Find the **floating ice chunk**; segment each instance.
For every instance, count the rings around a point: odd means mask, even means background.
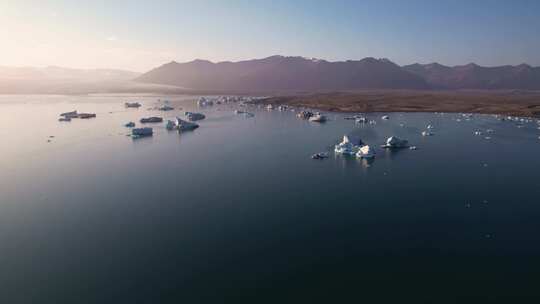
[[[342,142],[335,146],[335,147],[334,151],[339,154],[350,155],[355,155],[358,151],[359,147],[362,143],[362,141],[361,140],[356,138],[352,138],[344,134]]]
[[[158,123],[163,121],[163,118],[159,117],[147,117],[149,118],[144,118],[140,119],[140,122],[143,123]]]
[[[324,152],[321,152],[319,153],[314,154],[310,157],[313,159],[321,160],[322,159],[328,158],[328,153]]]
[[[318,113],[313,116],[309,118],[309,121],[313,122],[317,122],[322,123],[327,121],[327,118],[323,115],[319,113]]]
[[[360,147],[356,155],[357,157],[362,158],[370,159],[375,157],[375,152],[371,149],[369,145],[365,145],[361,147]]]
[[[126,102],[125,105],[126,108],[137,108],[141,107],[141,104],[138,102]]]
[[[176,124],[175,122],[176,128],[180,131],[188,131],[193,130],[199,127],[199,125],[195,123],[187,121],[185,121],[177,117],[176,120]]]
[[[204,114],[200,113],[189,112],[185,112],[185,114],[190,121],[195,121],[205,119],[206,116]]]
[[[384,148],[403,148],[408,147],[408,142],[407,140],[403,140],[395,136],[391,136],[393,137],[389,137],[384,145],[381,146]]]
[[[153,134],[153,129],[151,128],[145,127],[143,128],[136,128],[132,129],[132,137],[136,138],[141,137],[148,136],[152,136]]]

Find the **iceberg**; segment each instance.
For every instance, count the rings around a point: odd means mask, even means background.
[[[147,136],[152,136],[153,134],[153,129],[151,128],[145,127],[143,128],[136,128],[132,129],[132,136],[133,138],[137,138]]]
[[[314,154],[310,157],[313,159],[319,160],[323,159],[328,158],[328,153],[324,152],[321,152],[319,153]]]
[[[77,115],[78,118],[83,119],[95,118],[97,115],[93,113],[81,113]]]
[[[214,102],[213,101],[208,99],[204,97],[200,97],[198,101],[197,100],[197,105],[198,107],[202,107],[213,106],[214,104]]]
[[[189,112],[185,112],[185,114],[190,121],[195,121],[205,119],[205,115],[200,113]]]
[[[68,119],[74,118],[78,118],[78,114],[76,110],[74,111],[62,113],[59,115],[65,118],[70,118]]]
[[[423,136],[431,136],[434,134],[428,131],[424,131],[420,134]]]
[[[169,111],[174,110],[174,108],[168,105],[164,105],[159,108],[158,109],[158,110],[163,111]]]
[[[309,118],[309,121],[313,122],[317,122],[322,123],[327,121],[327,118],[319,113],[317,113]]]
[[[367,118],[363,117],[357,117],[355,120],[355,122],[360,124],[364,124],[368,123],[368,122]]]
[[[170,120],[168,120],[165,127],[166,127],[167,130],[172,130],[176,128],[176,125],[174,121]]]
[[[403,140],[395,136],[394,136],[387,138],[386,144],[382,145],[383,148],[403,148],[408,147],[408,142],[407,140]]]
[[[126,108],[137,108],[141,107],[141,104],[137,102],[126,102],[125,105]]]
[[[178,130],[181,131],[188,131],[193,130],[199,127],[199,125],[195,123],[183,120],[177,117],[175,125]]]
[[[303,119],[307,119],[311,118],[314,114],[313,113],[309,111],[304,110],[300,112],[297,115],[297,117]]]
[[[363,146],[362,147],[361,146],[356,155],[357,157],[362,158],[370,159],[375,157],[375,153],[368,144]]]
[[[358,152],[359,146],[360,145],[362,145],[362,141],[359,139],[352,138],[344,134],[342,142],[335,146],[335,147],[334,151],[339,154],[350,155],[354,155]]]
[[[158,123],[163,121],[163,118],[159,117],[147,117],[149,118],[144,118],[140,119],[140,122],[143,123]]]

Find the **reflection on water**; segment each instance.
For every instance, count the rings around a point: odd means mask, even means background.
[[[180,302],[189,303],[322,301],[327,303],[374,293],[400,301],[421,286],[421,296],[432,300],[439,295],[534,295],[540,249],[538,232],[540,220],[538,177],[539,133],[536,122],[524,123],[522,128],[486,115],[476,115],[468,120],[457,114],[391,114],[389,121],[382,121],[380,113],[365,115],[378,124],[359,125],[334,113],[325,125],[296,119],[295,113],[250,109],[256,117],[236,116],[234,104],[196,110],[193,96],[1,96],[0,101],[0,135],[2,139],[0,165],[0,256],[2,263],[0,295],[14,303],[85,303],[104,303],[117,298],[121,302]],[[164,124],[153,124],[154,136],[132,141],[125,123],[149,116],[162,116],[165,121],[195,110],[208,116],[194,132],[179,133],[166,130]],[[373,161],[336,155],[331,151],[346,133],[357,136],[376,150]],[[58,114],[75,109],[98,114],[95,119],[58,123]],[[392,134],[408,140],[419,149],[384,150],[380,146]],[[175,110],[166,113],[148,109],[158,105],[157,98],[168,99]],[[493,129],[490,141],[474,135],[474,130]],[[125,101],[141,101],[141,109],[124,109]],[[331,152],[328,159],[312,160],[311,154],[326,151]],[[420,133],[432,123],[435,135],[423,138]]]

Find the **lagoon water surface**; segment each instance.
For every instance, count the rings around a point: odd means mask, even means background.
[[[517,122],[500,121],[489,115],[475,115],[469,120],[458,114],[412,113],[390,113],[387,121],[381,120],[381,113],[367,114],[377,125],[358,125],[341,114],[327,113],[330,121],[321,125],[295,118],[295,113],[252,109],[253,119],[234,114],[235,104],[196,109],[194,96],[25,96],[0,96],[0,297],[2,303],[260,303],[360,301],[364,299],[435,299],[439,304],[453,298],[476,299],[539,295],[536,289],[540,272],[540,126],[534,121],[519,127]],[[386,151],[376,148],[377,156],[372,163],[334,155],[322,161],[309,158],[313,153],[332,150],[344,134],[354,134],[375,148],[393,134],[406,139],[419,150]],[[182,117],[185,110],[196,110],[208,115],[196,131],[181,134],[166,130],[163,123],[154,125],[154,136],[133,140],[124,124],[147,116]],[[58,113],[74,110],[97,113],[96,119],[58,122]],[[170,100],[176,111],[162,112],[147,109],[158,105],[157,98]],[[124,109],[125,101],[141,101],[141,109]],[[434,125],[433,136],[420,136],[428,124]]]

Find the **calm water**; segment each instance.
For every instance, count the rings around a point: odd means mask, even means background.
[[[154,137],[132,140],[123,124],[154,114],[168,119],[195,107],[195,97],[123,96],[0,96],[0,303],[239,303],[338,302],[357,303],[369,298],[368,303],[411,300],[437,302],[503,300],[518,296],[537,297],[540,272],[540,131],[535,121],[518,128],[516,122],[502,122],[490,116],[475,116],[469,121],[457,114],[390,114],[388,122],[380,119],[381,114],[367,115],[378,124],[359,126],[337,114],[329,114],[331,121],[321,125],[297,119],[293,112],[254,110],[254,119],[233,114],[234,107],[227,105],[200,110],[208,116],[195,132],[181,134],[166,131],[163,124],[154,124]],[[344,134],[354,134],[376,147],[393,134],[409,140],[418,150],[384,151],[379,149],[373,163],[333,155],[322,161],[311,160],[312,153],[331,150]],[[97,118],[59,123],[58,113],[74,110],[97,113]],[[158,98],[166,98],[182,111],[161,112],[150,110]],[[141,100],[142,109],[124,109],[124,101]],[[423,137],[419,133],[432,123],[435,136]],[[484,136],[474,136],[476,130],[484,131]]]

